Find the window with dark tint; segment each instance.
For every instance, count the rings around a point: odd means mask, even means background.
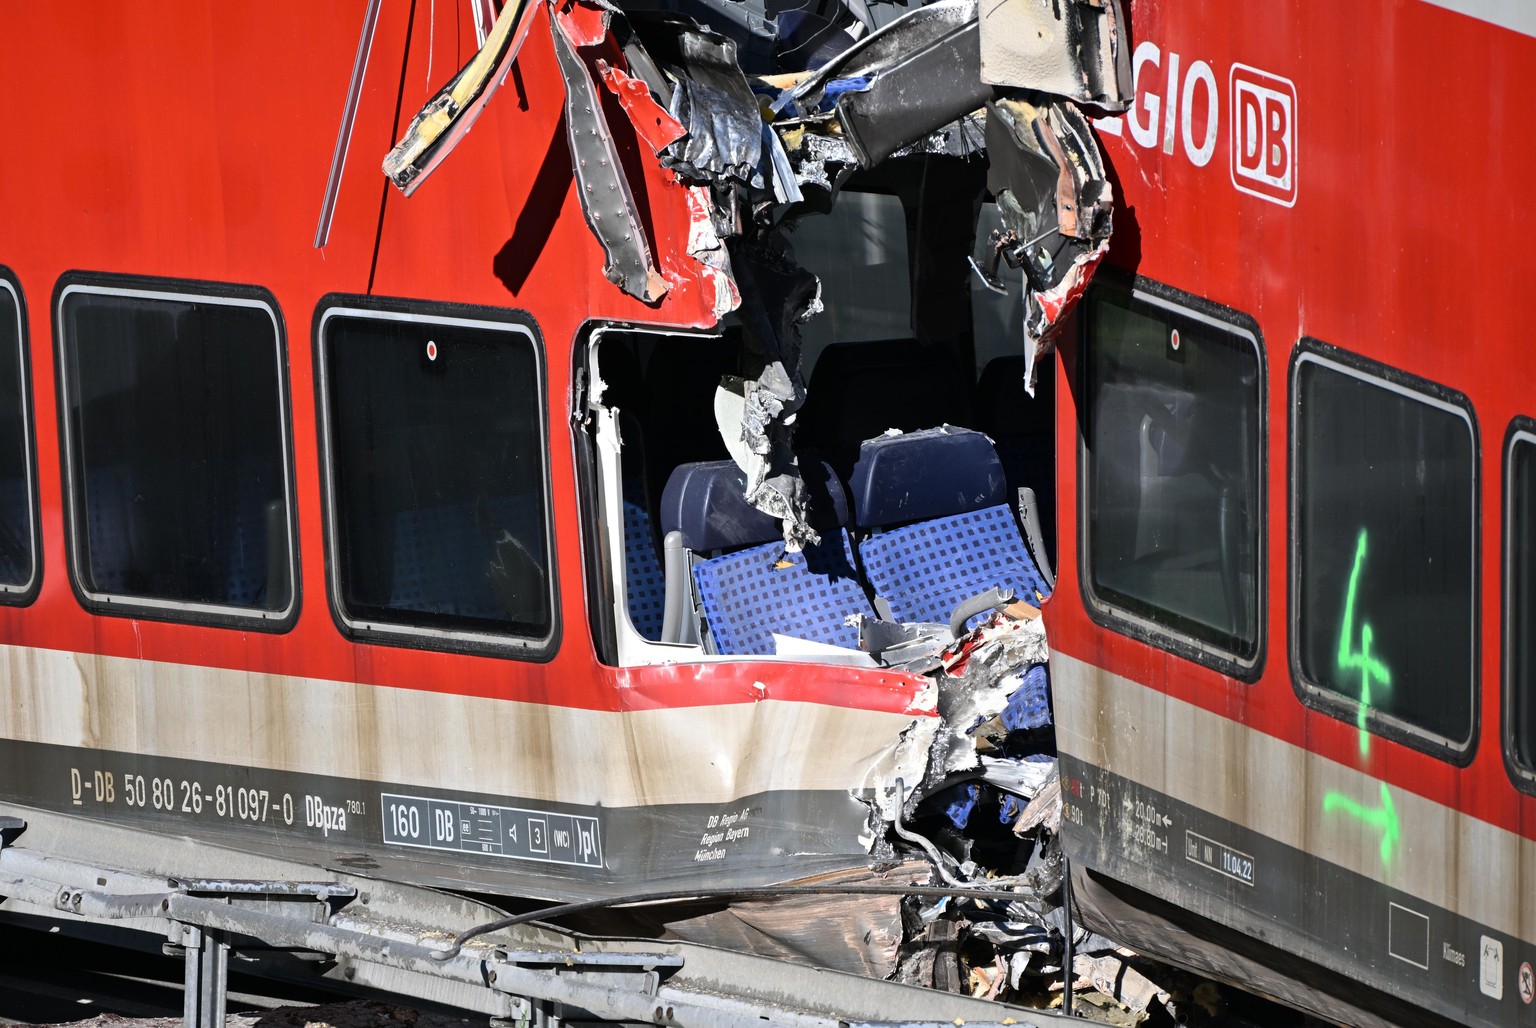
[[[1301,676],[1328,705],[1340,705],[1340,714],[1363,722],[1427,749],[1463,749],[1472,737],[1474,676],[1475,448],[1473,428],[1465,401],[1452,393],[1363,362],[1331,348],[1308,344],[1294,364],[1292,539],[1296,630],[1294,641]]]
[[[1088,400],[1085,432],[1086,558],[1092,603],[1101,615],[1134,623],[1202,659],[1252,668],[1259,651],[1261,519],[1262,370],[1255,332],[1184,307],[1156,294],[1106,285],[1095,288],[1086,302],[1084,364]]]
[[[1506,590],[1506,740],[1510,757],[1529,776],[1536,776],[1536,422],[1525,422],[1525,427],[1511,434],[1506,462]]]
[[[4,270],[0,268],[0,603],[24,601],[35,581],[35,522],[33,516],[29,406],[26,393],[22,303],[19,289]]]
[[[293,569],[287,480],[281,336],[270,301],[96,284],[63,286],[59,302],[74,571],[82,593],[102,609],[166,608],[194,618],[199,613],[280,617],[293,607]]]
[[[540,368],[532,334],[520,325],[471,320],[370,317],[366,312],[334,311],[326,315],[321,331],[328,438],[336,601],[342,618],[355,630],[458,637],[490,634],[540,640],[553,634]]]

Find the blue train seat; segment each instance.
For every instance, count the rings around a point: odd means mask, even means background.
[[[626,606],[632,626],[644,638],[653,641],[661,640],[664,621],[665,579],[653,522],[647,502],[643,464],[638,464],[632,472],[630,457],[626,452],[622,486],[622,503]]]
[[[542,515],[536,495],[495,497],[476,503],[461,503],[401,510],[394,517],[393,573],[387,606],[397,610],[487,619],[525,621],[543,615],[544,597],[542,539]],[[499,578],[505,578],[514,588],[498,588]]]
[[[670,477],[662,498],[662,524],[669,540],[676,531],[690,559],[696,603],[718,654],[775,654],[774,634],[853,649],[858,645],[858,628],[845,622],[853,613],[872,615],[874,611],[857,578],[848,533],[848,512],[844,489],[825,464],[804,467],[815,524],[823,541],[799,553],[785,553],[779,521],[745,503],[745,475],[730,460],[681,465]]]
[[[904,434],[891,434],[864,441],[850,482],[856,526],[862,534],[858,550],[864,576],[882,605],[888,605],[890,618],[899,622],[946,623],[960,603],[996,587],[1011,588],[1019,598],[1032,603],[1050,590],[1027,551],[1008,503],[1004,471],[991,442],[982,433],[946,426]],[[972,628],[983,615],[978,615],[967,624]]]

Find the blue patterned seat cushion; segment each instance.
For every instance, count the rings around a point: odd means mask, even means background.
[[[399,511],[395,517],[393,547],[394,563],[388,605],[391,609],[503,621],[511,616],[492,585],[492,567],[497,559],[496,537],[507,532],[542,564],[544,547],[543,518],[538,495],[497,497],[477,504],[464,503]]]
[[[889,601],[893,618],[899,622],[946,623],[959,603],[994,587],[1012,588],[1019,599],[1035,604],[1035,591],[1045,596],[1049,590],[1027,551],[1007,507],[995,506],[896,528],[864,540],[860,547],[865,576],[877,595]],[[984,615],[978,615],[968,623],[968,628],[980,623]]]
[[[700,600],[719,654],[774,654],[774,634],[849,648],[857,648],[857,628],[844,623],[852,613],[874,613],[856,578],[846,533],[824,532],[822,543],[797,554],[785,554],[782,543],[768,543],[705,560],[695,565],[694,576]]]
[[[623,504],[626,601],[631,624],[641,636],[652,641],[660,641],[662,634],[664,615],[665,584],[664,571],[658,553],[650,515],[642,505],[627,498]]]
[[[1049,678],[1045,664],[1036,664],[1019,677],[1019,686],[1008,698],[1006,706],[1000,715],[1000,720],[1009,731],[1030,730],[1047,726],[1053,723],[1050,708]]]

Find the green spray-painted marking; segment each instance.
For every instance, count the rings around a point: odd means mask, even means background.
[[[1373,630],[1367,622],[1360,626],[1360,652],[1351,652],[1354,629],[1355,604],[1362,567],[1367,550],[1367,532],[1362,528],[1358,537],[1354,562],[1349,581],[1338,647],[1337,662],[1340,671],[1358,669],[1360,673],[1360,703],[1357,715],[1360,756],[1368,757],[1371,738],[1366,726],[1368,713],[1372,700],[1372,680],[1388,687],[1391,681],[1390,670],[1371,653]],[[1328,792],[1324,798],[1324,813],[1341,811],[1382,832],[1380,851],[1383,864],[1390,866],[1392,852],[1400,833],[1399,823],[1386,783],[1381,783],[1381,807],[1368,807],[1338,792]]]
[[[1367,623],[1362,625],[1360,630],[1361,648],[1359,653],[1351,652],[1350,647],[1353,636],[1354,612],[1361,570],[1367,550],[1367,533],[1363,528],[1359,533],[1353,568],[1349,580],[1343,619],[1339,639],[1337,662],[1340,671],[1359,669],[1361,678],[1360,704],[1357,716],[1361,757],[1367,756],[1370,748],[1370,736],[1366,728],[1367,715],[1372,699],[1371,685],[1373,677],[1384,686],[1390,685],[1391,677],[1389,669],[1370,653],[1373,634],[1371,626]]]
[[[1331,791],[1324,796],[1324,813],[1331,813],[1337,810],[1357,818],[1367,825],[1382,830],[1380,856],[1384,865],[1390,866],[1393,849],[1400,835],[1400,826],[1387,785],[1383,782],[1380,787],[1381,807],[1369,808],[1340,793]]]

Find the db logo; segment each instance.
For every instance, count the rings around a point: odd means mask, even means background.
[[[1231,180],[1237,189],[1289,207],[1296,202],[1296,95],[1294,83],[1243,64],[1233,64],[1230,71],[1231,149]]]
[[[1136,46],[1132,61],[1136,98],[1126,115],[1095,119],[1096,128],[1111,135],[1127,134],[1137,146],[1171,155],[1180,152],[1197,168],[1204,168],[1216,158],[1221,134],[1227,135],[1230,154],[1230,180],[1238,190],[1287,207],[1294,206],[1297,196],[1297,98],[1293,81],[1237,62],[1229,66],[1225,94],[1219,84],[1218,64],[1201,59],[1187,61],[1178,51],[1165,51],[1149,39]]]

